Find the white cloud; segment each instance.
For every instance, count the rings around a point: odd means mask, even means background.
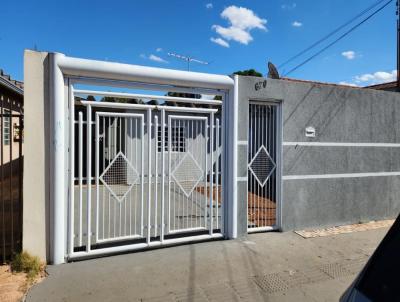
[[[345,81],[338,82],[340,83],[338,84],[342,85],[354,87],[358,87],[358,85],[354,83],[350,83]]]
[[[167,63],[169,62],[165,60],[160,57],[153,54],[150,54],[148,58],[150,60],[157,62],[163,63]]]
[[[160,48],[156,48],[156,52],[162,52],[163,50],[163,49],[159,47]]]
[[[302,27],[303,25],[304,24],[298,21],[294,21],[292,24],[293,27]]]
[[[346,58],[346,59],[351,60],[355,59],[356,55],[357,54],[353,51],[349,50],[350,51],[345,51],[340,54]]]
[[[250,34],[250,33],[240,28],[231,26],[231,27],[226,28],[218,25],[214,25],[213,27],[217,33],[221,35],[224,38],[228,40],[233,40],[235,41],[246,45],[253,40],[253,38]]]
[[[207,9],[212,9],[213,8],[213,4],[211,3],[207,3],[206,6]]]
[[[163,63],[169,63],[169,62],[160,57],[153,54],[150,54],[148,57],[147,55],[142,53],[141,55],[140,53],[140,58],[144,59],[148,59],[156,62]]]
[[[256,29],[267,30],[266,26],[267,20],[260,18],[251,10],[243,7],[238,7],[233,5],[224,9],[221,14],[222,18],[228,21],[230,26],[226,27],[219,25],[213,25],[212,28],[214,30],[223,38],[227,40],[233,40],[242,44],[247,44],[253,40],[253,38],[250,33],[251,30]]]
[[[215,43],[221,46],[228,48],[230,47],[229,43],[221,38],[215,38],[211,37],[210,40]]]
[[[355,86],[367,86],[371,85],[384,83],[396,81],[397,77],[397,72],[396,70],[392,70],[391,72],[382,71],[378,71],[374,73],[368,73],[360,75],[353,77],[352,82],[348,82],[344,81],[338,83],[342,85]]]
[[[365,74],[357,76],[354,79],[356,83],[357,83],[378,84],[383,83],[395,81],[397,78],[397,71],[395,70],[390,71],[392,72],[378,71],[377,72],[370,74]]]
[[[252,10],[242,7],[233,6],[229,6],[221,13],[221,17],[226,19],[230,22],[233,27],[237,27],[246,30],[250,30],[254,28],[257,28],[266,30],[265,24],[266,24],[268,20],[259,18]]]
[[[285,4],[281,5],[281,8],[285,10],[291,10],[296,8],[297,4],[295,3],[291,3],[289,4]]]

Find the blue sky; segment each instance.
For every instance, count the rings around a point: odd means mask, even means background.
[[[71,56],[177,69],[186,69],[185,63],[167,55],[168,52],[175,52],[211,62],[208,66],[192,62],[191,70],[195,71],[228,74],[240,69],[254,68],[265,73],[268,59],[278,65],[352,17],[377,0],[320,0],[218,1],[161,0],[145,1],[123,0],[106,1],[102,0],[92,1],[73,0],[65,1],[36,1],[20,0],[2,2],[0,12],[0,67],[17,79],[23,79],[23,49],[36,47],[40,50],[61,52]],[[347,37],[290,76],[296,78],[338,83],[343,82],[360,85],[392,80],[396,66],[396,31],[395,0],[387,8]],[[309,56],[305,56],[287,66],[287,70]]]

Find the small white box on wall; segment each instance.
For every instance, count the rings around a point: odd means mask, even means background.
[[[316,136],[316,132],[314,127],[306,127],[305,132],[305,136],[308,137],[314,137]]]

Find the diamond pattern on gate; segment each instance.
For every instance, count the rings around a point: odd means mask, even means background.
[[[138,173],[123,153],[119,152],[100,176],[99,178],[118,202],[121,202],[126,196],[136,182],[139,177]],[[126,181],[129,179],[130,180],[130,184]]]
[[[274,161],[271,157],[268,152],[264,146],[261,146],[251,161],[249,165],[249,168],[252,173],[255,177],[260,186],[264,187],[264,186],[275,169],[276,165]]]
[[[175,180],[178,185],[182,190],[187,197],[191,194],[197,185],[201,180],[203,176],[203,171],[197,162],[190,153],[186,153],[182,159],[175,168],[173,172],[172,171],[172,176]]]

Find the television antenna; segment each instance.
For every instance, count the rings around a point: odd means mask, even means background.
[[[176,58],[187,62],[187,69],[189,72],[190,68],[190,63],[193,62],[194,62],[205,65],[209,65],[211,63],[205,61],[199,60],[189,56],[186,56],[175,53],[167,52],[168,56],[174,57]]]

